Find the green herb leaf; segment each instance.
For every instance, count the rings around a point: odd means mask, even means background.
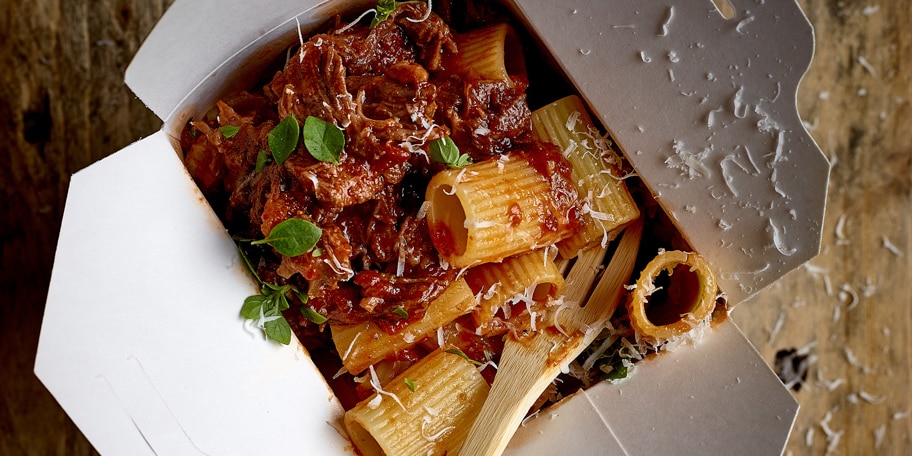
[[[344,132],[333,124],[314,116],[308,116],[305,121],[303,130],[304,134],[304,143],[311,155],[318,160],[338,164],[345,142]]]
[[[457,348],[453,349],[444,350],[446,351],[444,352],[456,355],[461,357],[470,363],[477,366],[481,366],[483,363],[477,361],[470,358],[463,352],[460,349]]]
[[[416,390],[416,385],[414,381],[408,378],[404,378],[404,382],[406,386],[410,391],[415,392]]]
[[[471,163],[471,158],[466,154],[461,154],[458,148],[451,138],[444,137],[432,141],[429,146],[429,157],[436,162],[445,164],[451,168],[459,168]]]
[[[371,23],[371,29],[388,18],[399,5],[401,3],[394,0],[379,0],[375,8],[376,12],[375,16]]]
[[[259,173],[259,172],[263,171],[268,164],[270,160],[269,156],[265,150],[260,150],[257,155],[255,167],[255,172]]]
[[[282,311],[287,310],[290,306],[285,293],[291,286],[286,286],[274,295],[275,304],[277,309],[276,314],[278,314]]]
[[[402,306],[398,306],[392,310],[393,313],[400,317],[404,319],[408,319],[409,315],[409,314]]]
[[[286,319],[280,315],[278,315],[279,318],[265,322],[264,326],[264,330],[268,338],[269,338],[285,345],[290,344],[291,333],[291,329]]]
[[[246,298],[243,305],[240,313],[245,319],[256,320],[260,318],[260,312],[264,304],[269,299],[265,296],[261,295],[253,295]]]
[[[301,312],[303,316],[313,323],[317,324],[321,324],[325,323],[328,319],[323,315],[318,312],[312,308],[308,306],[301,307]]]
[[[272,129],[268,134],[268,144],[275,162],[280,165],[291,155],[297,147],[300,135],[300,127],[298,122],[294,115],[290,114]]]
[[[262,329],[268,338],[287,345],[290,341],[291,328],[281,311],[289,308],[286,292],[296,290],[290,285],[281,286],[268,283],[262,283],[261,294],[246,298],[241,310],[241,315],[246,319],[255,321],[258,327]]]
[[[254,245],[268,244],[281,254],[289,257],[293,257],[301,255],[313,249],[322,234],[322,230],[312,223],[302,219],[296,218],[290,218],[274,226],[267,237],[264,239],[250,242]]]
[[[617,363],[619,364],[613,366],[613,369],[609,372],[602,375],[602,378],[605,380],[614,381],[626,378],[628,375],[628,369],[627,365],[622,362]]]
[[[235,136],[239,131],[240,127],[229,125],[224,126],[220,127],[220,131],[225,138],[231,138]]]

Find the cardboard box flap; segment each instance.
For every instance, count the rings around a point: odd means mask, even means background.
[[[318,454],[341,454],[349,443],[329,423],[339,420],[343,410],[304,350],[297,344],[285,347],[265,340],[258,329],[246,330],[238,310],[245,297],[259,292],[240,261],[234,244],[193,183],[164,133],[155,134],[75,174],[70,185],[35,365],[35,372],[100,453],[107,454],[281,454],[289,448],[311,448]]]
[[[126,70],[124,81],[155,114],[166,122],[176,117],[178,126],[211,108],[220,96],[230,92],[249,88],[267,65],[284,52],[290,44],[298,39],[297,29],[311,30],[336,14],[358,8],[367,9],[377,2],[369,0],[334,1],[330,0],[274,1],[265,4],[243,0],[195,0],[174,2],[160,19]]]
[[[697,1],[647,2],[636,0],[557,2],[542,0],[514,0],[517,10],[546,46],[625,153],[631,163],[692,246],[712,263],[722,288],[733,303],[742,302],[819,252],[829,168],[826,158],[804,128],[796,108],[796,89],[809,65],[814,49],[813,29],[795,1],[767,2],[731,0],[735,16],[726,20],[710,0]]]
[[[637,364],[631,377],[614,384],[603,382],[568,398],[526,422],[515,435],[504,455],[543,454],[606,455],[717,454],[750,454],[769,455],[782,454],[798,410],[798,403],[786,389],[734,323],[729,320],[720,324],[695,346],[683,346]]]
[[[283,0],[264,5],[240,0],[176,0],[144,44],[126,73],[127,84],[165,123],[164,130],[76,174],[71,182],[35,367],[37,375],[102,454],[347,454],[351,446],[330,423],[337,423],[343,411],[306,353],[296,344],[285,348],[263,339],[260,331],[246,331],[238,312],[245,297],[258,292],[238,261],[234,244],[193,183],[169,140],[190,118],[202,115],[224,94],[251,85],[260,72],[297,39],[298,23],[305,32],[337,12],[370,8],[375,1]],[[829,165],[800,122],[794,95],[813,53],[813,31],[794,1],[761,3],[733,0],[734,17],[724,20],[712,3],[579,0],[571,4],[541,0],[507,0],[541,39],[694,247],[713,264],[723,288],[734,302],[745,300],[815,254],[819,247]],[[633,378],[619,385],[599,385],[528,423],[509,448],[517,455],[551,446],[564,455],[570,447],[600,454],[656,454],[694,436],[686,450],[721,449],[703,438],[729,434],[735,447],[781,453],[798,406],[732,323],[727,322],[695,348],[685,347],[641,364]]]

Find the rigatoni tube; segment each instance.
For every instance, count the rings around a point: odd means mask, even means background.
[[[706,261],[696,253],[677,251],[663,251],[650,261],[642,271],[627,302],[627,307],[631,324],[636,331],[647,338],[659,341],[667,340],[686,334],[709,318],[714,310],[717,298],[717,287],[715,278]]]
[[[438,349],[380,388],[372,395],[347,412],[344,418],[346,429],[353,442],[364,456],[414,456],[457,454],[489,391],[489,386],[475,366],[461,356]]]
[[[408,323],[403,329],[393,334],[386,333],[375,324],[370,322],[348,325],[331,323],[330,327],[334,344],[347,371],[352,374],[359,374],[373,364],[381,360],[392,357],[398,352],[411,346],[440,327],[471,311],[476,305],[475,297],[464,279],[459,279],[451,284],[440,296],[430,303],[423,318],[417,321]]]
[[[598,242],[605,243],[616,236],[622,228],[639,217],[639,210],[625,183],[619,176],[620,159],[611,148],[610,140],[606,137],[599,135],[581,100],[576,96],[568,96],[532,112],[533,130],[540,140],[556,144],[573,165],[572,180],[577,186],[581,198],[585,200],[583,212],[582,226],[578,233],[559,244],[561,256],[567,258],[575,257],[579,250]]]
[[[427,214],[432,241],[444,260],[454,267],[461,268],[492,262],[498,262],[509,256],[550,245],[571,235],[579,226],[580,208],[576,188],[570,180],[570,165],[553,145],[541,143],[526,149],[463,167],[440,172],[431,179],[426,192],[429,208]]]

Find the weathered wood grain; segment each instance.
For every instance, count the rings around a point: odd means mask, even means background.
[[[912,321],[912,223],[910,193],[912,70],[912,3],[900,1],[799,0],[816,29],[817,49],[810,71],[799,88],[798,105],[812,133],[833,164],[822,255],[734,311],[734,318],[772,365],[779,349],[806,349],[811,363],[807,379],[796,395],[802,406],[787,452],[795,455],[848,454],[907,454],[912,448],[910,440]],[[158,128],[160,122],[124,87],[122,71],[171,0],[36,0],[28,2],[0,1],[0,257],[0,455],[82,455],[97,454],[31,372],[69,175]]]
[[[810,363],[807,380],[795,394],[802,406],[787,451],[796,455],[849,454],[908,454],[912,449],[910,438],[910,333],[912,266],[910,200],[912,137],[909,133],[912,96],[912,35],[908,26],[912,17],[912,6],[909,2],[800,1],[816,30],[816,54],[811,67],[799,90],[798,107],[816,140],[833,164],[821,256],[734,311],[733,317],[772,365],[779,350],[794,348],[807,351]]]
[[[43,308],[70,174],[158,129],[161,124],[123,84],[123,73],[132,56],[171,0],[118,1],[114,0],[71,1],[36,0],[28,2],[0,1],[0,166],[0,350],[0,455],[80,455],[97,454],[32,373]]]

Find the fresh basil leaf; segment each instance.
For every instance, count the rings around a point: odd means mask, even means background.
[[[471,158],[466,154],[461,154],[454,141],[448,137],[444,137],[431,141],[428,152],[430,158],[436,162],[445,164],[451,168],[458,168],[471,163]]]
[[[268,133],[268,144],[275,162],[280,166],[294,152],[297,147],[300,135],[300,128],[299,123],[293,114],[288,115]]]
[[[235,136],[239,131],[240,127],[229,125],[221,126],[219,130],[225,138],[231,138]]]
[[[278,252],[283,255],[290,257],[299,256],[313,249],[322,234],[322,230],[312,223],[302,219],[296,218],[290,218],[274,226],[267,237],[264,239],[251,242],[251,244],[257,245],[262,244],[269,244]]]
[[[303,131],[304,133],[304,143],[310,154],[319,161],[328,162],[339,164],[341,153],[344,147],[345,141],[344,132],[333,124],[314,116],[308,116],[305,120]]]
[[[313,323],[317,324],[321,324],[325,323],[328,319],[323,315],[318,312],[312,308],[308,306],[301,307],[301,312],[303,316]]]
[[[268,298],[262,295],[253,295],[245,299],[240,314],[246,319],[255,320],[260,318],[260,310]]]
[[[408,319],[409,315],[409,314],[402,306],[398,306],[392,310],[393,313],[400,317],[404,319]]]
[[[457,348],[453,349],[444,350],[446,351],[444,352],[456,355],[461,357],[470,363],[477,366],[481,366],[483,364],[477,361],[470,358],[463,352],[460,349]]]
[[[255,172],[259,173],[259,172],[263,171],[268,164],[270,160],[269,156],[265,150],[260,150],[257,155],[255,167]]]
[[[416,385],[414,381],[408,378],[404,378],[404,382],[406,386],[410,391],[415,392],[416,390]]]
[[[265,322],[264,329],[267,337],[280,343],[287,345],[290,343],[291,335],[291,329],[286,319],[279,314],[279,318]]]

